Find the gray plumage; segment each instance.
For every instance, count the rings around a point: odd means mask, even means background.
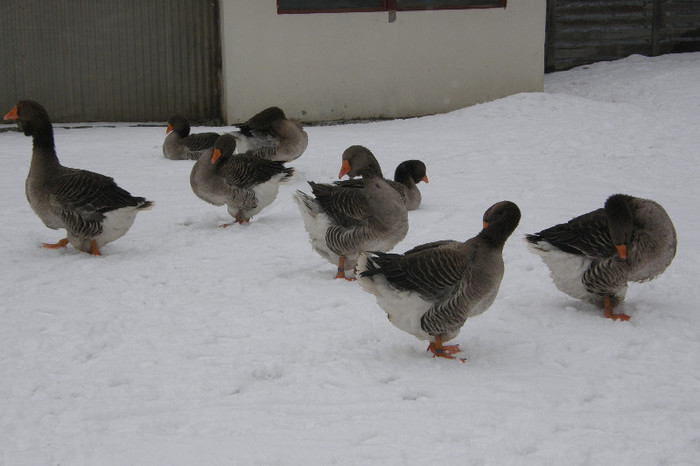
[[[375,157],[367,148],[360,146],[350,146],[343,154],[343,168],[340,175],[362,176],[365,185],[361,190],[342,188],[328,184],[308,183],[312,186],[313,197],[298,190],[294,197],[299,207],[314,250],[329,261],[339,266],[339,278],[344,277],[344,270],[354,268],[360,253],[366,250],[388,251],[404,238],[408,230],[408,217],[405,205],[400,195],[382,176],[381,169]]]
[[[666,211],[657,202],[622,194],[616,194],[608,198],[604,208],[579,216],[569,221],[526,236],[530,250],[540,256],[549,268],[551,277],[559,290],[573,297],[604,308],[606,297],[613,308],[625,299],[628,281],[641,282],[653,279],[664,271],[670,264],[675,256],[677,241],[675,229]],[[622,258],[617,250],[624,246],[627,258]],[[608,315],[608,309],[605,316],[630,318],[623,314]]]
[[[130,228],[138,211],[151,209],[153,203],[141,197],[134,197],[116,184],[112,178],[89,171],[65,167],[60,164],[55,149],[52,125],[46,110],[36,102],[28,100],[18,102],[16,118],[24,134],[33,138],[32,158],[29,173],[25,184],[26,196],[32,208],[47,227],[54,229],[67,229],[67,239],[76,249],[97,254],[102,246],[123,236]],[[65,246],[64,242],[46,247]]]
[[[230,133],[236,137],[238,152],[242,153],[246,152],[267,160],[289,162],[301,156],[308,146],[308,135],[298,121],[288,119],[279,107],[271,107],[262,111],[251,118],[245,123],[239,126],[239,131]]]
[[[293,168],[286,168],[282,162],[264,160],[249,153],[233,154],[236,146],[236,141],[233,135],[222,135],[217,140],[214,147],[203,153],[193,167],[191,172],[190,181],[193,192],[201,199],[214,205],[226,205],[229,213],[237,223],[246,222],[274,201],[279,191],[279,184],[290,179],[294,172]]]
[[[505,242],[518,225],[521,215],[519,208],[511,201],[502,201],[491,206],[483,216],[485,226],[478,235],[464,242],[446,240],[427,243],[416,247],[403,254],[363,253],[358,264],[359,282],[364,290],[375,295],[379,305],[387,314],[393,325],[421,339],[440,344],[455,338],[468,318],[481,314],[491,306],[497,294],[504,272],[502,253]]]
[[[422,200],[422,196],[417,184],[423,181],[428,183],[425,164],[419,160],[408,160],[399,164],[396,169],[394,175],[394,181],[387,180],[391,186],[400,193],[408,211],[412,211],[419,207]],[[362,179],[350,179],[352,180],[335,181],[335,185],[348,188],[362,189],[364,184]]]
[[[166,130],[166,136],[162,148],[164,157],[173,160],[197,160],[205,150],[212,148],[219,135],[214,132],[209,132],[190,134],[191,127],[189,122],[183,115],[175,114],[168,119],[168,126]]]

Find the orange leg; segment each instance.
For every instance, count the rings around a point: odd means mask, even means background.
[[[345,267],[346,257],[344,256],[340,256],[338,264],[338,270],[335,278],[337,279],[342,278],[348,281],[354,281],[357,279],[353,278],[350,278],[345,276]]]
[[[42,247],[52,249],[57,249],[65,247],[68,245],[69,241],[67,238],[63,238],[65,239],[62,239],[58,242],[54,244],[48,243],[42,243]]]
[[[431,342],[426,350],[432,352],[434,356],[432,357],[440,357],[448,359],[457,359],[453,355],[461,352],[458,345],[443,345],[442,341],[442,337],[438,335],[439,336],[435,336],[435,343]],[[459,358],[463,363],[467,360],[464,358]]]
[[[609,297],[605,295],[604,300],[604,316],[611,319],[616,320],[630,321],[630,316],[623,313],[617,314],[614,313],[612,305]]]
[[[90,243],[90,254],[98,256],[101,256],[101,253],[97,245],[95,240],[91,240]]]
[[[220,228],[226,228],[234,224],[235,223],[239,224],[248,223],[250,222],[250,218],[243,220],[240,215],[240,213],[238,213],[235,218],[233,222],[226,224],[220,225]]]

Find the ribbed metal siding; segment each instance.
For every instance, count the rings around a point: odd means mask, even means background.
[[[661,10],[659,42],[659,53],[684,52],[700,51],[700,0],[662,0],[661,5]]]
[[[598,61],[618,59],[634,54],[651,55],[680,51],[700,50],[700,1],[696,0],[548,0],[546,51],[546,71],[561,70]]]
[[[8,109],[20,99],[30,98],[42,102],[55,122],[82,121],[164,121],[172,112],[181,112],[193,121],[220,120],[220,53],[218,21],[218,4],[215,0],[1,0],[0,5],[0,27],[4,34],[0,55],[3,71],[0,88],[0,109]]]

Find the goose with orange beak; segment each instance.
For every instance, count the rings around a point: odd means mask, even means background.
[[[111,177],[85,170],[66,167],[60,164],[55,148],[53,127],[46,109],[36,101],[22,100],[4,116],[4,120],[16,120],[21,130],[33,139],[32,157],[25,185],[26,196],[31,207],[46,226],[52,229],[65,229],[67,237],[55,243],[44,243],[43,247],[53,249],[62,248],[70,244],[78,250],[99,256],[103,246],[125,235],[132,225],[138,212],[151,209],[154,203],[142,197],[136,197],[118,186]]]
[[[233,154],[236,147],[236,138],[229,133],[219,137],[212,148],[204,152],[192,168],[190,180],[192,190],[200,199],[217,206],[226,205],[229,213],[235,221],[220,226],[225,228],[235,223],[239,224],[248,223],[252,217],[271,204],[277,197],[280,184],[290,180],[295,170],[287,167],[281,162],[262,159],[248,152],[243,154]]]
[[[488,208],[483,216],[484,229],[475,236],[465,241],[444,240],[427,243],[415,247],[403,254],[363,253],[360,257],[358,266],[359,282],[363,289],[376,297],[378,305],[385,311],[391,323],[398,328],[422,340],[430,341],[428,349],[436,357],[455,359],[454,355],[460,352],[459,345],[443,345],[457,336],[467,320],[484,312],[491,306],[497,295],[505,271],[502,254],[505,243],[517,226],[522,215],[517,205],[509,201],[501,201]]]
[[[212,147],[220,134],[213,132],[196,133],[190,134],[191,128],[189,121],[183,116],[179,114],[174,114],[169,117],[166,129],[166,136],[162,148],[164,158],[175,160],[198,160],[201,154]]]
[[[379,163],[370,150],[363,146],[355,145],[345,150],[342,156],[342,164],[339,174],[339,178],[346,176],[361,176],[364,182],[361,189],[345,188],[331,184],[309,182],[313,196],[298,190],[293,197],[298,205],[314,251],[339,268],[335,278],[354,279],[346,275],[346,271],[354,269],[361,251],[389,251],[404,238],[408,230],[408,216],[406,206],[399,192],[391,186],[383,177]]]
[[[622,194],[616,194],[609,197],[602,208],[577,217],[569,221],[526,236],[530,250],[541,257],[550,270],[550,274],[556,287],[564,293],[603,308],[605,317],[617,320],[629,320],[630,316],[624,313],[616,313],[615,308],[624,301],[629,282],[643,282],[653,279],[665,271],[675,257],[677,242],[675,228],[664,208],[654,201]]]

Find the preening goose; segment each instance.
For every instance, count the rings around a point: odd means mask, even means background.
[[[190,123],[183,115],[175,114],[168,119],[168,125],[166,129],[166,137],[163,144],[163,154],[165,158],[173,160],[197,160],[202,153],[213,146],[220,134],[213,132],[209,132],[190,134]]]
[[[237,138],[237,152],[249,152],[263,159],[286,162],[294,160],[301,156],[308,146],[308,135],[298,121],[287,119],[283,111],[277,107],[271,107],[262,111],[251,118],[244,124],[239,126],[239,131],[232,133]]]
[[[313,248],[318,253],[332,263],[338,265],[337,278],[346,278],[345,270],[355,268],[360,253],[367,250],[380,251],[388,251],[404,238],[408,230],[408,217],[406,207],[400,194],[383,178],[379,164],[373,154],[365,147],[355,145],[345,150],[342,156],[342,165],[339,178],[347,174],[351,176],[362,176],[364,183],[362,190],[341,188],[327,184],[310,183],[313,192],[313,196],[298,190],[293,197],[298,205]]]
[[[417,184],[422,181],[428,183],[429,181],[426,172],[426,166],[421,160],[408,160],[399,164],[396,168],[393,181],[388,180],[390,185],[396,189],[402,196],[407,209],[410,211],[418,208],[422,200],[422,196]],[[352,179],[350,180],[337,181],[333,184],[344,187],[361,189],[363,185],[362,179]]]
[[[502,253],[505,242],[518,225],[521,215],[517,205],[509,201],[502,201],[491,206],[483,216],[484,227],[478,235],[464,242],[449,240],[432,242],[415,247],[403,254],[362,253],[358,265],[359,283],[365,291],[375,295],[379,306],[386,312],[389,319],[396,327],[421,339],[431,342],[428,348],[435,356],[454,359],[453,355],[459,352],[459,345],[445,346],[444,343],[456,337],[467,319],[482,313],[491,306],[497,294],[504,272]]]
[[[5,116],[5,120],[16,120],[24,134],[33,138],[33,147],[30,168],[25,187],[27,198],[32,208],[47,227],[54,229],[66,229],[67,237],[54,244],[43,244],[48,248],[64,247],[69,243],[78,250],[98,255],[102,246],[123,236],[130,228],[138,211],[151,209],[153,203],[141,197],[134,197],[116,184],[112,178],[89,171],[65,167],[60,164],[55,148],[52,124],[46,111],[38,102],[23,99]]]
[[[614,308],[625,299],[628,281],[641,282],[651,280],[662,273],[670,264],[675,256],[677,241],[673,224],[663,207],[654,201],[621,194],[616,194],[609,197],[602,208],[577,217],[569,221],[526,236],[530,250],[541,257],[550,270],[550,274],[556,287],[561,291],[575,298],[583,300],[603,308],[605,317],[613,319],[629,320],[629,316],[623,313],[615,313]]]
[[[218,206],[226,204],[229,214],[241,225],[274,201],[279,191],[279,184],[290,179],[295,169],[285,167],[282,162],[261,159],[251,153],[235,154],[236,140],[232,134],[219,136],[213,148],[203,153],[193,167],[191,172],[190,181],[193,192],[204,201]],[[223,227],[231,225],[226,223]]]

